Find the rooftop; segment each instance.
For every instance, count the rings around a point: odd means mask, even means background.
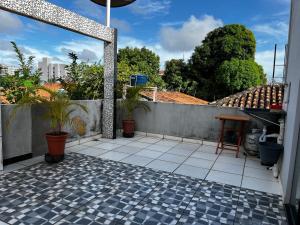
[[[234,158],[233,153],[225,151],[218,155],[214,154],[216,144],[212,142],[191,143],[193,142],[165,139],[140,135],[136,135],[133,139],[118,138],[114,140],[99,138],[82,140],[82,145],[75,142],[68,143],[66,159],[62,162],[57,164],[46,164],[41,156],[7,166],[0,178],[0,220],[8,224],[133,224],[265,224],[286,224],[286,219],[280,193],[280,187],[278,181],[272,177],[271,172],[262,167],[256,159],[246,157]]]
[[[204,105],[208,104],[208,102],[204,100],[179,92],[163,91],[158,91],[156,94],[156,101],[159,102],[165,102],[181,104],[187,104],[200,105]],[[149,100],[153,101],[153,92],[151,91],[144,91],[140,93],[141,95]]]
[[[219,106],[228,107],[251,108],[266,109],[270,109],[272,104],[273,105],[282,105],[284,92],[284,85],[282,84],[269,84],[271,85],[266,85],[255,87],[250,88],[246,90],[229,96],[212,103],[211,104]]]

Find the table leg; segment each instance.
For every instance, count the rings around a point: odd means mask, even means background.
[[[245,122],[241,121],[240,124],[240,128],[238,134],[238,140],[237,147],[236,158],[240,157],[239,156],[240,146],[242,142],[243,132],[243,131],[245,127]]]
[[[221,152],[222,151],[224,147],[223,143],[224,137],[223,139],[224,134],[225,120],[221,120],[221,126],[219,139],[215,154],[218,154],[218,150],[220,147],[221,144],[221,150],[222,148]]]

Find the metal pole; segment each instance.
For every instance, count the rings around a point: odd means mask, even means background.
[[[272,82],[276,81],[274,80],[275,78],[275,73],[276,59],[277,48],[277,44],[275,44],[274,55],[273,70],[272,78]]]
[[[106,26],[109,27],[110,27],[110,18],[111,4],[111,0],[106,0]]]

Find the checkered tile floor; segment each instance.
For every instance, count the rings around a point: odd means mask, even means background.
[[[164,225],[175,224],[253,224],[257,225],[262,224],[287,224],[280,196],[251,190],[243,188],[161,171],[153,169],[76,153],[69,153],[63,162],[50,165],[42,162],[14,171],[0,175],[0,224],[34,224],[38,225],[55,224],[63,225],[74,224],[90,225],[105,224],[146,224],[160,224]]]
[[[141,135],[137,135],[133,138],[125,138],[119,137],[113,140],[100,138],[89,141],[84,141],[78,146],[78,142],[74,142],[71,147],[66,148],[68,152],[74,152],[96,157],[139,166],[144,166],[152,169],[179,174],[210,181],[232,185],[239,187],[281,195],[282,193],[280,181],[273,177],[272,171],[261,165],[259,159],[252,157],[245,157],[241,152],[239,158],[235,158],[235,152],[223,150],[222,154],[215,155],[216,143],[197,140],[179,139],[173,140]]]

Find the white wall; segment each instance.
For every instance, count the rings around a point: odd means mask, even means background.
[[[297,146],[300,120],[300,53],[300,0],[292,0],[291,11],[288,51],[287,82],[288,86],[285,91],[285,98],[287,102],[286,111],[287,109],[286,124],[284,143],[284,152],[282,164],[281,177],[282,184],[284,195],[284,201],[288,202],[290,198],[293,174]]]
[[[136,122],[136,130],[148,133],[152,133],[166,135],[204,140],[218,141],[218,139],[220,128],[220,121],[215,118],[217,116],[221,114],[229,114],[246,115],[238,108],[220,107],[209,105],[194,105],[170,103],[152,102],[146,102],[150,109],[150,111],[146,112],[141,109],[137,109],[134,113],[134,117]],[[251,122],[247,124],[247,128],[262,128],[262,124],[252,117]],[[117,124],[118,128],[122,128],[122,119],[124,118],[124,114],[123,110],[117,110]],[[228,127],[235,128],[240,124],[233,122],[226,122]]]

